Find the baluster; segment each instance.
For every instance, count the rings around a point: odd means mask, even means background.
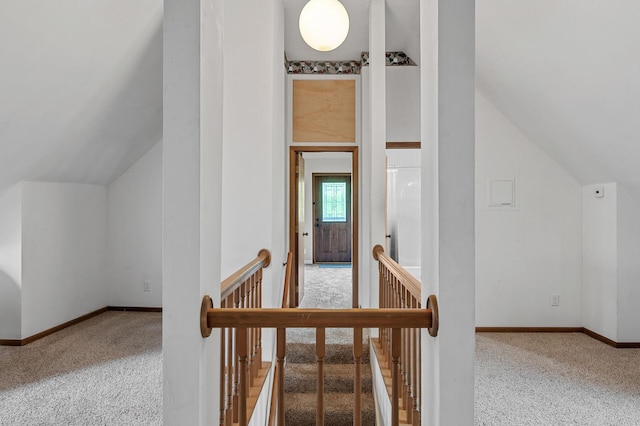
[[[247,373],[249,368],[248,363],[248,350],[247,343],[248,337],[246,328],[238,328],[237,331],[237,343],[236,341],[239,362],[240,378],[239,405],[238,409],[239,413],[238,418],[238,422],[239,426],[247,426],[247,412],[248,382]]]
[[[233,349],[234,378],[233,401],[232,408],[233,406],[233,423],[238,423],[239,390],[240,380],[240,369],[238,361],[237,345],[238,339],[238,331],[239,330],[235,329],[235,335]],[[240,287],[234,291],[234,303],[236,309],[240,309],[244,304]]]
[[[411,413],[409,420],[408,418],[408,422],[416,426],[419,423],[416,423],[418,406],[417,405],[417,371],[419,360],[417,356],[417,333],[419,333],[419,329],[410,329],[411,342],[410,346],[411,358],[411,376],[410,385],[411,407],[408,413]],[[411,307],[416,309],[419,305],[419,301],[414,297],[412,297],[412,302]]]
[[[354,426],[361,426],[361,420],[361,367],[363,348],[363,328],[355,328],[354,331],[354,398],[354,412],[353,416],[354,420]]]
[[[380,262],[378,262],[379,278],[379,308],[384,308],[384,294],[385,288],[384,265]],[[383,348],[384,346],[384,329],[379,327],[378,333],[379,342]]]
[[[234,379],[234,366],[236,363],[234,360],[234,353],[233,336],[234,330],[230,328],[227,335],[227,351],[226,355],[227,359],[227,373],[226,377],[227,385],[227,397],[225,415],[225,426],[231,426],[233,418],[233,403],[234,393],[233,389]],[[235,293],[228,296],[227,303],[229,307],[235,307],[234,296]]]
[[[396,291],[398,283],[397,277],[393,276],[392,277],[390,289],[390,308],[397,308],[397,304]],[[391,369],[392,367],[392,347],[391,349],[392,343],[392,339],[389,339],[388,344],[387,358],[388,364],[388,368]]]
[[[258,327],[257,332],[257,363],[260,369],[262,367],[262,347],[261,343],[262,333],[262,329]],[[262,309],[262,279],[263,271],[261,268],[258,272],[257,291],[257,307]]]
[[[249,387],[254,387],[254,381],[258,371],[256,359],[256,336],[257,328],[250,328],[249,331],[249,345],[248,349],[250,353]],[[255,273],[247,279],[248,283],[249,291],[249,296],[248,300],[249,304],[249,308],[256,308],[256,298],[255,277]]]
[[[324,367],[325,345],[325,328],[316,328],[316,345],[317,367],[317,396],[316,419],[316,426],[324,426]]]
[[[228,329],[224,328],[221,328],[220,355],[220,396],[220,418],[219,425],[224,426],[225,424],[225,411],[226,405],[227,395],[225,391],[226,367],[225,363],[226,353],[226,349],[225,344],[226,334]],[[221,308],[227,308],[226,301],[221,301]]]
[[[402,389],[403,409],[408,413],[412,408],[409,404],[409,377],[410,369],[409,356],[410,358],[409,345],[410,341],[409,336],[409,329],[403,327],[402,332],[402,339],[401,368],[403,385]],[[408,300],[409,292],[403,285],[401,294],[402,298],[402,302],[401,305],[403,309],[407,309],[409,304]]]
[[[391,369],[392,381],[392,398],[391,402],[392,408],[392,418],[391,422],[392,426],[399,426],[399,379],[400,381],[399,372],[399,360],[401,344],[401,329],[393,328],[391,338],[392,344],[391,353],[392,365]]]
[[[414,404],[416,416],[415,414],[414,419],[414,426],[420,425],[421,421],[421,415],[419,409],[421,403],[422,395],[422,390],[421,385],[422,379],[421,374],[422,376],[421,349],[421,330],[417,328],[416,333],[416,345],[417,369],[415,389],[415,399]]]
[[[276,353],[277,369],[278,373],[277,382],[278,393],[277,400],[277,426],[284,426],[285,422],[284,397],[284,366],[286,342],[286,329],[278,328],[277,331],[277,344]]]

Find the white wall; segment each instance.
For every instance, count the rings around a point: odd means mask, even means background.
[[[386,129],[387,141],[403,142],[408,141],[412,142],[420,141],[420,68],[416,66],[386,66]]]
[[[158,307],[162,305],[162,173],[162,143],[157,143],[128,170],[114,181],[108,188],[108,282],[109,294],[108,305],[113,306]],[[144,291],[144,281],[149,281],[151,292]]]
[[[23,236],[22,321],[22,338],[28,337],[55,326],[106,306],[108,293],[105,283],[106,268],[107,214],[107,188],[102,186],[84,184],[23,182]]]
[[[387,229],[386,233],[392,235],[392,239],[387,239],[386,251],[391,253],[391,240],[396,237],[398,263],[420,280],[421,274],[421,175],[420,149],[387,149]],[[395,220],[395,237],[393,234],[393,220]]]
[[[304,256],[305,263],[309,264],[313,263],[313,238],[314,233],[312,196],[313,188],[313,173],[351,173],[351,154],[347,153],[328,153],[324,154],[308,153],[303,154],[305,161],[305,215],[304,232],[309,233],[305,240]],[[331,158],[322,158],[323,156]]]
[[[225,1],[224,51],[225,55],[224,123],[222,224],[222,277],[226,277],[255,257],[262,248],[272,250],[273,220],[273,194],[284,191],[284,187],[274,188],[273,169],[274,143],[284,144],[284,140],[274,141],[274,126],[283,126],[282,122],[275,123],[272,113],[275,98],[283,99],[279,107],[284,108],[284,93],[275,94],[274,84],[275,62],[282,68],[282,50],[276,50],[274,44],[274,20],[264,18],[273,16],[276,2],[257,2],[248,9],[243,2]],[[252,62],[265,65],[258,70],[246,63],[249,56]],[[282,252],[273,258],[274,265],[282,264]],[[269,270],[265,274],[266,282],[270,281]]]
[[[22,263],[22,184],[18,184],[12,188],[0,198],[0,339],[21,339],[21,299]]]
[[[640,245],[640,199],[619,183],[617,189],[617,195],[618,206],[617,213],[617,236],[618,272],[617,276],[618,282],[617,293],[618,313],[617,342],[640,342],[640,310],[637,306],[640,302],[640,263],[639,259]]]
[[[613,183],[594,185],[587,185],[583,187],[583,320],[583,326],[588,329],[615,341],[617,340],[617,222],[616,214],[617,210],[617,184]],[[604,188],[604,198],[597,198],[593,195],[596,187]]]
[[[582,196],[581,187],[568,173],[524,135],[481,94],[477,92],[476,101],[476,326],[573,327],[581,326],[581,308]],[[515,198],[516,208],[493,209],[487,206],[486,183],[488,178],[514,178],[516,183]],[[560,294],[560,306],[551,307],[551,294]]]

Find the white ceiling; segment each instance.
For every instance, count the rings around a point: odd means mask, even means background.
[[[298,20],[301,10],[309,0],[283,0],[285,8],[285,51],[289,60],[359,60],[363,51],[368,51],[369,27],[369,0],[340,0],[347,10],[350,20],[350,29],[347,38],[343,44],[333,51],[329,52],[319,52],[307,46],[299,34],[298,25]],[[417,62],[419,61],[419,0],[386,0],[386,51],[404,51]]]
[[[117,177],[162,137],[162,0],[71,0],[52,2],[37,0],[8,0],[0,2],[0,179],[0,196],[20,180],[47,180],[107,184]],[[477,0],[477,85],[479,90],[518,127],[582,183],[618,181],[640,196],[640,1],[636,0],[587,1],[583,0]],[[368,0],[342,0],[350,15],[351,31],[344,45],[332,52],[321,53],[306,47],[297,30],[298,15],[306,0],[285,0],[285,49],[290,59],[327,60],[359,59],[361,51],[368,50]],[[419,64],[419,0],[387,0],[387,50],[403,50]]]
[[[71,0],[50,2],[37,0],[9,0],[0,2],[0,140],[0,196],[22,179],[105,184],[114,180],[162,137],[162,0],[91,0]]]
[[[477,61],[476,65],[477,87],[519,128],[583,184],[618,181],[640,196],[640,1],[634,0],[592,1],[576,0],[479,0],[477,4]]]

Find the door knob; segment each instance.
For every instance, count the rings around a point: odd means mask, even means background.
[[[391,239],[389,238],[391,238],[391,234],[387,234],[386,237],[387,238]]]
[[[305,236],[308,236],[309,235],[308,232],[306,232],[301,235]]]

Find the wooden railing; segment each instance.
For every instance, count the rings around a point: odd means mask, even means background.
[[[274,373],[275,381],[274,379],[268,424],[272,425],[284,423],[284,408],[283,404],[284,398],[284,354],[276,353],[276,363]],[[292,305],[290,298],[290,294],[289,289],[291,284],[293,252],[288,252],[287,257],[287,261],[285,264],[285,275],[283,289],[283,294],[281,307],[284,309]],[[277,335],[276,338],[282,338],[282,336]]]
[[[397,391],[401,394],[400,409],[403,415],[403,423],[414,425],[420,425],[421,375],[421,338],[420,327],[402,329],[402,345],[398,368],[401,379],[401,383],[392,382],[391,389],[387,389],[390,395]],[[421,308],[421,283],[384,252],[382,246],[376,245],[373,250],[373,258],[378,261],[379,269],[379,307],[385,309],[396,309],[409,310]],[[379,338],[374,341],[375,352],[384,375],[392,369],[394,345],[391,327],[382,327],[379,331]],[[427,309],[434,312],[434,320],[429,329],[430,336],[437,336],[438,330],[438,307],[435,295],[430,295],[427,300]],[[393,389],[396,385],[400,389]]]
[[[208,308],[202,311],[201,324],[205,324],[203,335],[210,333],[212,328],[228,328],[235,327],[237,335],[237,354],[240,374],[239,381],[239,413],[246,412],[246,400],[249,378],[249,355],[247,341],[251,330],[256,327],[277,328],[277,346],[276,350],[278,374],[276,376],[278,390],[277,405],[277,425],[284,425],[284,360],[286,353],[286,328],[316,328],[316,348],[318,363],[318,378],[323,377],[324,340],[326,328],[354,328],[355,342],[360,342],[359,348],[354,343],[354,354],[362,356],[362,328],[383,328],[391,330],[389,337],[391,344],[391,378],[393,383],[392,402],[392,425],[399,425],[400,393],[400,363],[402,343],[402,328],[407,324],[411,324],[415,327],[432,329],[433,324],[437,324],[438,320],[432,308],[422,309],[301,309],[297,308],[277,309],[248,309]],[[323,380],[318,379],[318,398],[316,410],[316,425],[323,425]],[[359,418],[354,417],[354,424],[359,425],[360,391],[354,393],[354,406]],[[355,387],[359,389],[359,361],[356,365]],[[248,418],[240,416],[238,425],[243,426],[247,424]]]
[[[221,358],[220,373],[220,425],[229,426],[244,420],[245,424],[252,408],[247,402],[247,386],[256,386],[260,380],[264,381],[265,371],[269,365],[262,362],[262,330],[259,324],[245,329],[240,336],[231,324],[221,328],[220,347]],[[256,309],[262,308],[262,270],[270,265],[271,255],[268,250],[262,249],[256,258],[226,279],[221,284],[221,307],[234,312]],[[202,303],[201,312],[201,332],[203,337],[208,337],[211,333],[211,328],[206,325],[206,314],[213,306],[212,298],[205,296]]]

